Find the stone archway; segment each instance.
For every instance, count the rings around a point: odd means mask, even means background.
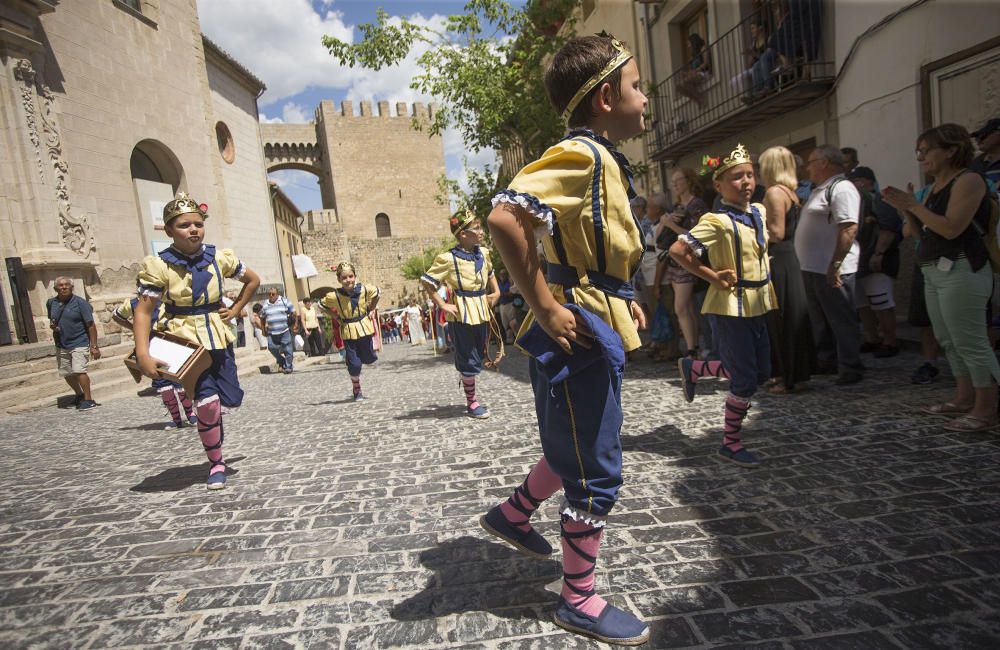
[[[130,156],[130,167],[136,203],[136,213],[140,223],[140,234],[142,241],[142,247],[146,254],[154,254],[169,244],[169,239],[163,230],[162,215],[163,206],[172,199],[184,181],[184,172],[181,163],[169,148],[161,142],[150,139],[145,139],[136,144]]]

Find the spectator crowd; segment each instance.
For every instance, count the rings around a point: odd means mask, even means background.
[[[907,320],[921,331],[921,362],[909,379],[916,384],[932,383],[939,376],[938,357],[944,353],[957,386],[951,401],[926,407],[926,413],[952,418],[945,426],[957,431],[978,431],[996,426],[999,371],[995,352],[1000,316],[993,317],[995,270],[1000,270],[1000,248],[997,244],[997,188],[1000,181],[1000,119],[991,119],[971,134],[961,125],[943,124],[917,136],[914,155],[928,184],[919,190],[880,186],[875,170],[859,162],[856,148],[820,145],[804,159],[779,146],[766,149],[754,162],[757,187],[752,201],[765,206],[771,276],[779,307],[767,315],[773,370],[766,389],[778,395],[805,390],[812,375],[835,374],[838,386],[863,382],[868,360],[894,357],[901,351],[897,334],[896,283],[901,271],[901,244],[906,237],[916,242]],[[703,214],[719,210],[719,200],[709,180],[709,157],[703,170],[675,167],[669,176],[670,196],[662,192],[632,200],[632,209],[644,235],[645,255],[633,281],[651,324],[648,343],[642,348],[654,361],[673,362],[683,356],[706,360],[718,359],[710,321],[699,315],[708,285],[679,266],[667,253],[674,241],[695,226]]]

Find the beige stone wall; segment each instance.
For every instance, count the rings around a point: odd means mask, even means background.
[[[402,109],[402,116],[390,115],[389,102],[379,102],[380,112],[373,114],[370,102],[361,102],[361,115],[354,115],[352,102],[343,102],[340,111],[331,102],[323,101],[317,112],[318,131],[323,138],[322,146],[331,171],[336,201],[336,208],[341,221],[352,237],[376,238],[375,216],[381,212],[389,216],[393,238],[438,234],[448,236],[448,207],[436,203],[437,181],[445,169],[443,145],[439,137],[429,138],[427,132],[413,130],[410,117],[426,122],[434,110],[419,103],[413,105],[397,104],[397,112]]]
[[[319,297],[326,291],[340,286],[335,273],[328,268],[342,261],[349,261],[354,264],[363,283],[378,286],[382,292],[381,304],[383,308],[398,304],[407,296],[419,293],[420,287],[417,281],[404,279],[400,271],[402,263],[425,250],[439,247],[446,238],[434,235],[372,239],[350,237],[342,227],[327,226],[303,233],[303,246],[320,272],[319,276],[310,279],[309,284],[312,295]]]
[[[13,153],[2,162],[0,254],[24,258],[30,287],[30,301],[39,334],[45,338],[44,304],[56,275],[71,275],[99,313],[133,292],[136,269],[147,248],[130,171],[130,158],[138,142],[151,142],[176,162],[179,187],[211,207],[210,242],[237,249],[267,276],[277,274],[277,253],[265,251],[265,240],[273,247],[273,229],[252,95],[236,91],[216,72],[210,88],[195,0],[160,0],[153,17],[141,18],[107,0],[62,0],[28,26],[39,45],[7,52],[0,91],[5,135],[4,148]],[[229,116],[227,122],[237,142],[237,168],[222,171],[214,134],[215,112]],[[75,254],[64,242],[59,210],[68,208],[86,227],[88,255]],[[12,72],[18,64],[34,73],[30,83]]]
[[[207,65],[208,84],[211,90],[212,114],[208,126],[214,139],[215,123],[221,121],[229,128],[235,147],[235,157],[232,163],[227,163],[216,147],[213,153],[214,163],[221,171],[229,227],[222,233],[209,232],[209,236],[221,234],[246,264],[260,275],[262,283],[281,283],[281,277],[275,231],[260,134],[255,95],[236,79],[209,61]]]

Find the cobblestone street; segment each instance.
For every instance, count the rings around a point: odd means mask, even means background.
[[[246,405],[227,420],[226,456],[232,467],[227,489],[208,493],[203,484],[208,469],[194,430],[163,431],[163,408],[155,398],[122,397],[88,413],[52,409],[0,419],[0,646],[7,648],[99,648],[127,646],[174,648],[580,648],[600,646],[565,633],[550,621],[556,596],[544,588],[561,574],[559,562],[525,559],[480,531],[477,518],[514,488],[540,453],[524,357],[511,351],[501,373],[484,373],[480,393],[494,417],[480,422],[463,417],[463,396],[449,359],[403,345],[390,345],[362,378],[368,400],[355,405],[343,364],[315,365],[292,374],[245,377]],[[751,471],[718,461],[724,384],[704,382],[693,405],[683,401],[673,365],[639,361],[627,370],[625,384],[625,485],[598,564],[598,590],[652,623],[651,647],[830,649],[1000,648],[1000,435],[947,433],[943,419],[917,414],[918,406],[949,397],[949,379],[928,387],[908,384],[917,359],[911,352],[891,360],[870,360],[867,381],[843,389],[821,376],[807,393],[785,397],[759,396],[744,437],[765,464]],[[537,528],[558,548],[557,500],[553,499],[536,516]]]

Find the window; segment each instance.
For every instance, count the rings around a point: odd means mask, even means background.
[[[684,66],[688,65],[695,54],[694,50],[691,44],[691,35],[697,35],[707,47],[708,41],[708,30],[707,26],[708,18],[708,12],[707,5],[703,5],[692,14],[680,22],[682,53],[682,61]]]
[[[376,233],[377,237],[380,238],[391,237],[391,229],[389,217],[384,213],[380,213],[375,217]]]
[[[119,0],[123,4],[137,12],[142,13],[141,3],[140,0]]]
[[[219,151],[222,157],[227,163],[232,164],[235,159],[235,145],[231,133],[225,123],[220,121],[216,124],[215,129]]]

